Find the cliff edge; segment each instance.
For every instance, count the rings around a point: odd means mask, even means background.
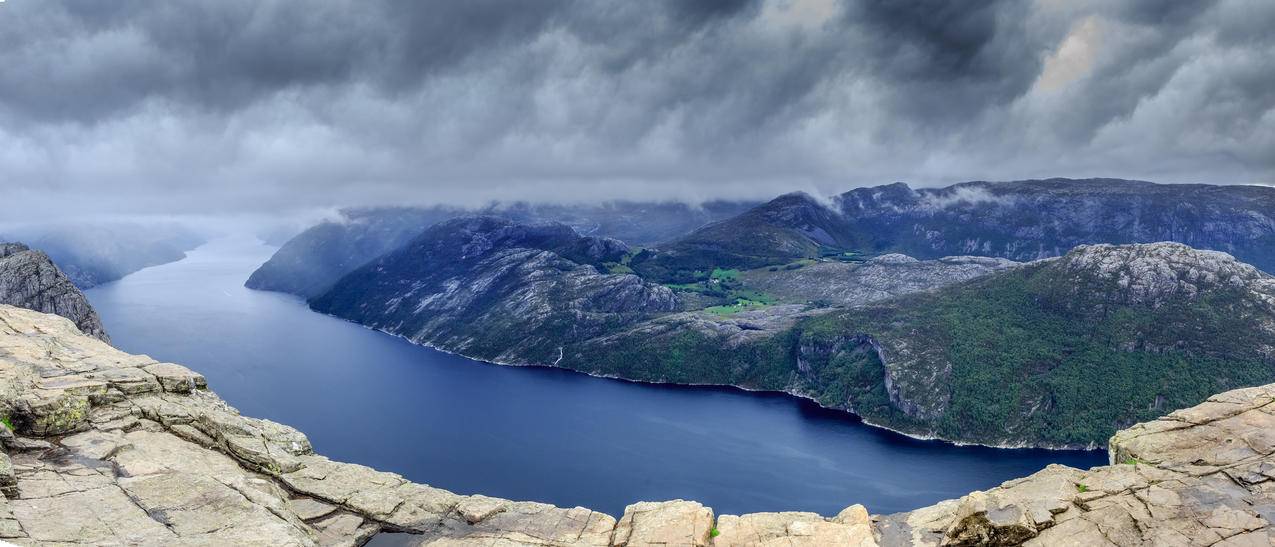
[[[44,252],[31,249],[22,243],[0,243],[0,303],[63,316],[72,320],[81,332],[109,343],[109,338],[98,315],[80,290],[65,273],[60,270]]]
[[[359,465],[337,462],[313,453],[306,436],[287,425],[242,416],[208,389],[202,376],[182,366],[124,353],[80,332],[66,318],[0,305],[0,409],[7,425],[0,427],[0,492],[0,538],[17,544],[242,545],[359,545],[378,534],[398,534],[403,543],[435,546],[552,545],[625,546],[654,545],[1270,545],[1275,497],[1275,385],[1225,392],[1198,406],[1119,432],[1111,441],[1112,465],[1084,471],[1057,465],[996,488],[902,514],[871,517],[862,506],[852,505],[831,519],[811,513],[766,513],[715,516],[712,509],[692,501],[642,502],[629,506],[620,519],[593,510],[454,494]]]

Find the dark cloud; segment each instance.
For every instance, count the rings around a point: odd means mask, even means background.
[[[495,198],[540,199],[761,197],[796,188],[827,192],[896,179],[931,185],[965,179],[1107,175],[1175,181],[1270,182],[1275,175],[1275,37],[1275,6],[1268,0],[1205,2],[1021,0],[938,2],[924,0],[516,1],[221,0],[217,2],[171,1],[9,0],[0,4],[0,186],[34,214],[120,209],[190,212],[413,201],[477,202]]]

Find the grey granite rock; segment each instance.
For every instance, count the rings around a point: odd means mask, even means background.
[[[743,272],[741,277],[747,285],[792,302],[803,303],[808,301],[838,306],[856,306],[910,293],[935,289],[998,271],[1015,267],[1021,264],[1007,259],[972,256],[956,256],[922,261],[900,254],[886,254],[861,263],[832,261],[815,263],[796,269],[760,269]]]
[[[81,332],[109,343],[109,338],[97,314],[82,293],[63,272],[58,269],[47,255],[18,243],[0,243],[0,304],[6,304],[63,316],[73,321]]]

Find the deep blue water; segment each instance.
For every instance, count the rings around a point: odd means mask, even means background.
[[[204,374],[215,391],[246,414],[290,424],[307,433],[318,451],[335,459],[368,465],[453,491],[592,508],[619,515],[627,504],[640,500],[695,499],[722,513],[800,510],[832,515],[851,503],[863,503],[875,514],[913,509],[1034,472],[1052,462],[1084,467],[1105,463],[1105,453],[990,449],[916,440],[861,424],[856,418],[783,395],[748,393],[732,389],[644,385],[592,377],[562,370],[495,366],[440,352],[311,311],[295,296],[244,289],[242,283],[274,250],[249,238],[227,238],[208,243],[180,262],[150,268],[87,292],[118,348],[188,365]]]

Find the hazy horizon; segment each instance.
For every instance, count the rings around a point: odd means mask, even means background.
[[[143,215],[321,215],[346,206],[537,202],[763,200],[796,190],[824,196],[896,181],[924,188],[971,180],[1112,177],[1167,183],[1275,184],[1275,3],[1259,0],[1194,3],[990,0],[958,4],[864,0],[731,0],[707,2],[381,2],[93,2],[6,0],[0,8],[0,179],[11,222]]]

